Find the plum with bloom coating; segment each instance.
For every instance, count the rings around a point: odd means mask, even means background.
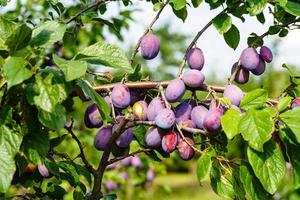
[[[101,119],[97,118],[100,116],[100,113],[98,109],[96,104],[92,104],[88,106],[85,112],[84,119],[84,120],[86,127],[91,128],[99,128],[101,127],[103,123]]]
[[[149,60],[154,58],[158,55],[160,48],[160,43],[158,37],[150,33],[147,33],[143,38],[140,45],[141,49],[141,53],[143,58]]]
[[[176,148],[178,141],[178,134],[176,132],[172,131],[169,131],[163,136],[162,141],[162,148],[165,152],[170,153],[172,153]]]
[[[231,103],[236,106],[239,106],[240,102],[242,99],[244,95],[243,92],[238,86],[234,85],[230,84],[232,85],[229,85],[225,86],[223,94],[223,96],[230,100]]]
[[[131,99],[129,90],[127,86],[123,84],[117,84],[113,89],[111,94],[111,98],[112,102],[113,103],[115,107],[120,108],[126,108],[130,103]]]
[[[183,81],[181,79],[177,78],[175,79],[170,81],[166,89],[166,91],[165,95],[168,102],[173,103],[179,101],[183,96],[185,92],[185,85]]]
[[[112,126],[110,125],[105,126],[107,127],[101,127],[95,137],[94,141],[94,145],[97,150],[103,151],[107,149],[107,145],[112,135]]]
[[[193,48],[191,49],[190,49],[187,55],[187,62],[191,69],[201,70],[203,68],[204,64],[204,56],[202,50],[199,48]]]
[[[256,68],[258,66],[259,62],[259,55],[256,50],[257,49],[253,48],[249,47],[249,48],[244,49],[241,54],[240,59],[240,63],[243,68],[247,70],[252,70]]]
[[[194,156],[195,152],[190,145],[194,145],[194,143],[192,139],[190,138],[185,138],[188,142],[188,143],[183,139],[181,138],[178,143],[177,150],[178,148],[179,155],[182,160],[189,160]]]
[[[260,55],[262,59],[268,63],[269,63],[273,60],[273,56],[272,52],[268,47],[264,46],[262,46],[260,50]]]
[[[147,117],[149,121],[154,121],[156,116],[157,116],[159,112],[165,108],[165,105],[161,98],[162,97],[156,97],[154,98],[153,98],[151,102],[149,104],[147,110]]]
[[[164,109],[156,116],[155,121],[156,125],[160,128],[164,129],[168,129],[172,127],[175,123],[175,115],[173,111],[170,109],[166,108]]]
[[[183,81],[188,87],[193,88],[197,88],[202,86],[205,80],[205,76],[200,71],[193,69],[192,69],[184,72],[182,79]]]

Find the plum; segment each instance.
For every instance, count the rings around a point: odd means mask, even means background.
[[[143,121],[147,120],[147,110],[148,104],[144,101],[139,101],[135,103],[134,104],[132,108],[133,113],[134,113],[136,121],[137,120],[143,120]]]
[[[243,84],[248,82],[249,78],[249,71],[242,68],[238,69],[237,74],[236,72],[235,78],[234,80],[238,83]],[[238,67],[238,63],[236,63],[232,66],[231,73],[232,75],[233,73],[236,69],[236,67]]]
[[[187,62],[191,69],[201,70],[203,68],[204,62],[204,56],[202,50],[199,48],[193,48],[191,49],[190,49],[187,55]]]
[[[194,145],[194,143],[192,139],[190,138],[184,138],[189,142],[187,143],[184,139],[180,139],[178,142],[178,146],[177,147],[179,154],[180,158],[183,160],[189,160],[194,156],[195,152],[190,146],[189,144]]]
[[[114,143],[113,142],[111,149],[112,155],[116,157],[120,157],[128,155],[130,150],[130,146],[126,147],[127,148],[122,148],[117,145]]]
[[[251,70],[251,72],[255,75],[260,75],[264,73],[265,71],[265,67],[266,65],[264,60],[260,57],[259,61],[260,59],[260,61],[258,65],[255,69]]]
[[[128,180],[128,173],[124,172],[121,172],[119,175],[121,179],[125,181]]]
[[[257,49],[253,48],[249,47],[249,48],[244,49],[241,54],[240,59],[240,63],[243,68],[247,70],[252,70],[256,68],[259,63],[259,55],[256,50]]]
[[[164,103],[160,97],[156,97],[154,98],[153,98],[151,102],[149,104],[147,110],[147,117],[149,121],[154,121],[155,119],[155,118],[159,112],[165,108],[165,104]]]
[[[169,153],[172,153],[176,148],[178,141],[178,134],[175,132],[173,131],[169,131],[163,136],[161,146],[162,144],[162,148],[165,152]]]
[[[194,107],[191,113],[191,120],[193,121],[197,128],[201,129],[205,128],[203,126],[203,121],[208,112],[208,109],[205,107],[201,105],[199,106]]]
[[[51,176],[47,168],[44,164],[39,164],[38,166],[38,170],[42,177],[47,178],[51,177]]]
[[[149,60],[154,58],[158,55],[160,48],[160,43],[158,37],[150,33],[148,33],[143,37],[140,45],[141,49],[141,53],[143,58]]]
[[[148,170],[146,174],[146,178],[147,182],[151,182],[149,183],[153,182],[154,178],[155,178],[155,174],[153,170]]]
[[[226,103],[221,101],[217,99],[212,99],[209,106],[209,110],[216,109],[221,113],[224,114],[225,112],[225,108],[227,107]]]
[[[119,185],[113,181],[107,181],[105,184],[105,186],[106,190],[111,191],[111,190],[115,190],[119,189],[120,185]]]
[[[170,109],[166,108],[162,110],[155,118],[155,122],[158,127],[164,129],[168,129],[172,127],[174,125],[175,121],[175,115],[173,111]]]
[[[127,86],[123,84],[117,84],[113,89],[111,94],[111,98],[112,102],[113,103],[115,107],[120,108],[126,108],[130,103],[131,99],[129,90]]]
[[[145,142],[148,147],[152,148],[156,148],[160,146],[161,145],[162,135],[162,131],[158,128],[154,127],[150,127],[147,131],[147,132],[144,137]]]
[[[292,106],[292,108],[299,107],[300,105],[300,97],[296,97],[292,102],[291,108]]]
[[[185,92],[185,85],[183,81],[181,79],[177,78],[175,79],[170,81],[166,89],[166,93],[165,94],[167,101],[171,103],[179,101],[183,96]]]
[[[131,161],[131,165],[137,169],[141,169],[143,166],[141,159],[139,157],[135,156],[136,157],[132,157]]]
[[[184,127],[191,128],[196,128],[196,124],[191,120],[190,119],[187,119],[180,121],[179,124],[180,125]],[[193,138],[193,133],[192,133],[188,131],[182,130],[182,131],[184,135],[184,136],[188,137]]]
[[[262,46],[260,49],[260,55],[263,60],[268,63],[270,63],[272,61],[273,57],[272,51],[267,47],[266,46]]]
[[[94,141],[94,145],[97,150],[103,151],[107,149],[107,146],[110,139],[112,135],[112,126],[110,125],[106,125],[108,126],[102,126],[99,130],[95,137]]]
[[[128,157],[122,160],[121,162],[124,167],[127,167],[131,165],[131,161],[132,157],[130,157],[132,156]]]
[[[116,144],[120,147],[123,148],[127,148],[129,146],[133,139],[134,134],[133,133],[132,129],[130,128],[126,129],[116,140]],[[115,124],[113,128],[113,130],[118,127],[114,127],[118,124]]]
[[[85,112],[84,120],[86,127],[91,128],[99,128],[101,127],[103,123],[101,119],[97,118],[101,115],[100,114],[96,104],[92,104],[88,106]]]
[[[203,73],[199,71],[194,69],[189,70],[185,71],[182,78],[184,83],[188,86],[188,87],[193,88],[201,87],[203,85],[205,78],[206,77],[202,74]]]
[[[191,116],[192,106],[188,101],[185,101],[181,103],[177,106],[176,105],[175,111],[176,123],[178,123],[182,120],[186,119],[190,119]]]
[[[210,110],[209,110],[205,117],[203,121],[203,127],[207,130],[212,132],[216,131],[220,128],[221,124],[221,119],[222,113],[217,109],[212,109]]]
[[[224,89],[224,91],[223,96],[230,100],[231,104],[236,105],[234,106],[239,106],[240,102],[244,95],[243,92],[238,86],[234,85],[230,84],[232,85],[227,85]]]

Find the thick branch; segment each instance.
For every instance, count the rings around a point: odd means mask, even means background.
[[[167,0],[163,5],[151,22],[149,26],[148,26],[146,30],[140,38],[139,38],[138,42],[135,47],[130,60],[131,65],[133,64],[134,60],[140,46],[142,40],[144,36],[148,33],[149,33],[149,32],[154,24],[158,19],[161,13],[165,7],[169,2],[169,0]]]
[[[83,162],[85,166],[88,170],[90,173],[95,174],[96,172],[96,171],[88,161],[86,158],[85,154],[83,150],[83,146],[78,138],[75,134],[72,129],[73,125],[73,120],[71,123],[71,126],[65,126],[65,129],[70,133],[72,137],[76,142],[80,150],[80,154],[79,155]]]
[[[184,65],[185,67],[186,59],[187,55],[190,49],[194,46],[195,46],[197,41],[204,32],[212,25],[213,21],[214,18],[210,20],[196,35],[186,50],[186,51],[184,55],[183,60],[179,68],[178,72],[177,77],[180,77],[183,71]],[[226,12],[227,8],[225,8],[225,9],[221,11],[218,15],[223,13]]]

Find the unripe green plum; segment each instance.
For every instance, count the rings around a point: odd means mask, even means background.
[[[189,87],[192,88],[197,88],[202,86],[204,82],[205,78],[205,76],[200,71],[193,69],[185,71],[182,78],[184,83]]]
[[[199,48],[193,48],[191,49],[190,49],[187,55],[187,62],[191,69],[201,70],[203,68],[204,62],[204,56],[202,50]]]
[[[171,103],[179,101],[183,96],[185,92],[185,85],[183,81],[181,79],[177,78],[175,79],[170,81],[166,89],[166,94],[165,94],[167,101]]]

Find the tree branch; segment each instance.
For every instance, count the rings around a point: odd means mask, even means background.
[[[138,154],[148,152],[152,150],[150,149],[140,149],[124,156],[114,158],[107,161],[107,165],[109,165],[122,160],[128,157],[130,157]]]
[[[157,13],[155,17],[153,19],[150,24],[147,28],[146,30],[140,38],[139,38],[138,42],[135,47],[130,60],[131,65],[133,64],[134,60],[140,46],[142,40],[144,36],[148,33],[149,33],[150,30],[154,24],[158,19],[161,13],[165,7],[169,2],[169,0],[167,0],[160,9]]]
[[[64,128],[70,133],[72,137],[76,142],[80,150],[80,154],[79,155],[83,162],[85,166],[88,170],[90,173],[95,174],[96,172],[96,171],[88,161],[86,158],[85,154],[83,150],[83,146],[78,138],[75,134],[72,129],[73,125],[73,119],[70,126],[66,126],[66,124]]]
[[[210,20],[196,35],[186,50],[186,51],[184,55],[183,60],[179,68],[177,75],[177,77],[180,77],[183,71],[184,65],[185,67],[186,59],[187,55],[190,49],[195,45],[197,41],[204,32],[212,25],[213,21],[214,18]],[[227,11],[227,8],[226,8],[222,10],[218,15],[223,13]]]

